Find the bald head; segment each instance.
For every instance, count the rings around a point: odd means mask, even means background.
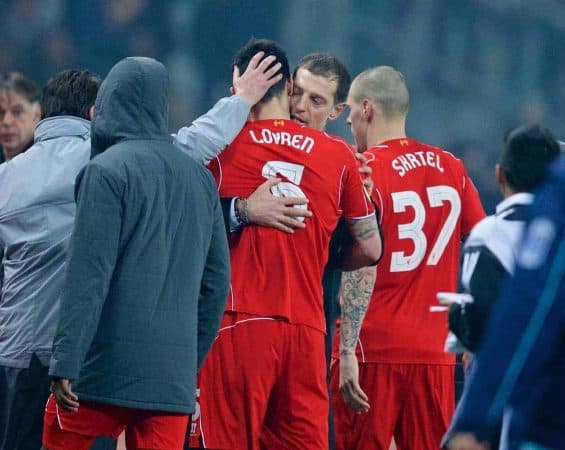
[[[379,66],[374,68],[368,69],[358,75],[352,83],[349,96],[351,101],[359,103],[364,99],[368,99],[381,107],[384,116],[388,119],[392,119],[400,117],[405,117],[408,111],[409,101],[409,94],[404,77],[401,72],[389,66]]]

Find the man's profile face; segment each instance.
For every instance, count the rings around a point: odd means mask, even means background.
[[[349,106],[350,110],[349,114],[347,118],[347,122],[350,126],[352,134],[354,138],[358,152],[363,152],[367,150],[367,123],[364,116],[363,105],[361,101],[354,101],[351,94],[351,89],[347,101],[347,105]]]
[[[293,90],[290,101],[290,107],[291,117],[298,122],[315,129],[323,130],[327,121],[332,113],[337,113],[334,118],[338,116],[334,99],[337,88],[337,81],[329,79],[321,75],[316,75],[303,68],[298,69],[293,81]]]
[[[20,153],[33,138],[34,129],[40,119],[40,108],[38,104],[29,102],[25,97],[12,90],[0,93],[0,143],[9,159]]]

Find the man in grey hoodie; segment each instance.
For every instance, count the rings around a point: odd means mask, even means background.
[[[167,132],[168,102],[168,75],[163,65],[149,58],[126,58],[114,66],[101,86],[95,105],[96,114],[92,123],[92,160],[77,178],[77,211],[72,239],[68,273],[62,296],[60,320],[54,342],[50,373],[55,378],[46,410],[43,443],[48,450],[88,448],[97,435],[111,435],[115,437],[125,428],[128,448],[182,448],[188,415],[194,411],[195,381],[196,372],[214,339],[229,287],[229,259],[221,209],[214,182],[208,171],[174,144]],[[267,70],[268,79],[277,72]]]

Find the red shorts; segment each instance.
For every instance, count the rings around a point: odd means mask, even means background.
[[[360,386],[369,398],[370,409],[368,413],[357,415],[344,402],[339,389],[339,364],[336,360],[332,365],[330,386],[334,417],[336,441],[336,450],[389,450],[393,435],[399,449],[427,450],[440,448],[440,442],[448,427],[454,411],[454,366],[443,365],[363,363],[359,365],[359,378]]]
[[[80,402],[79,412],[69,412],[59,408],[53,395],[49,396],[45,410],[43,430],[43,446],[49,450],[88,450],[97,436],[110,436],[116,439],[126,428],[126,445],[128,449],[157,449],[170,450],[177,449],[182,450],[186,432],[188,419],[187,415],[160,412],[127,408],[98,403]]]
[[[324,333],[306,326],[290,324],[286,321],[259,317],[238,313],[226,313],[216,340],[200,371],[198,385],[200,391],[197,412],[194,416],[191,431],[191,448],[198,448],[199,443],[210,449],[257,449],[262,448],[328,450],[328,400],[326,377]]]

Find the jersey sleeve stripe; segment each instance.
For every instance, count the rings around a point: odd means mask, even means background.
[[[344,164],[340,177],[339,183],[338,202],[338,206],[341,207],[341,196],[343,188],[343,178],[346,168],[346,167]]]
[[[375,215],[372,213],[370,213],[364,216],[352,217],[347,217],[343,216],[348,220],[361,220],[373,217]]]
[[[221,161],[219,157],[217,157],[215,158],[218,164],[218,170],[219,176],[217,188],[218,194],[220,191],[221,186],[223,179],[223,175]]]
[[[377,194],[379,199],[379,209],[378,213],[379,215],[379,224],[382,224],[383,214],[384,207],[382,194],[381,193],[379,189],[375,187],[374,190]]]

